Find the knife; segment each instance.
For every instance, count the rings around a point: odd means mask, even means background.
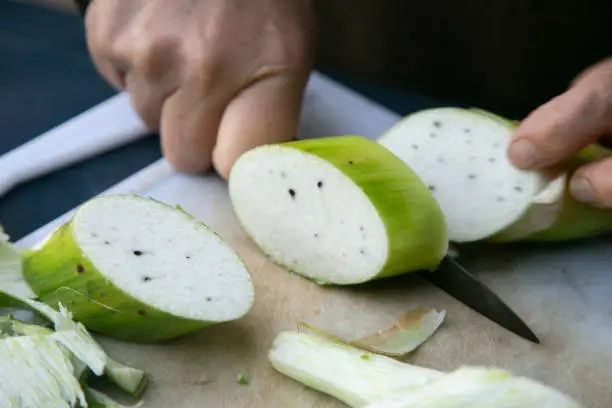
[[[452,255],[447,255],[440,264],[438,268],[432,272],[428,271],[420,271],[419,275],[454,298],[497,324],[527,340],[537,344],[541,343],[539,339],[515,312],[497,295],[481,281],[455,260]]]

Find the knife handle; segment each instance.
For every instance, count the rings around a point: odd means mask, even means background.
[[[131,106],[128,93],[120,93],[114,96],[18,147],[0,157],[0,196],[20,183],[27,181],[59,169],[119,147],[148,135],[150,131]]]

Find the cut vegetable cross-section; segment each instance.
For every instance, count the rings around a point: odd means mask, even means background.
[[[450,240],[456,242],[471,242],[491,237],[499,233],[507,233],[507,238],[521,237],[545,229],[554,222],[562,202],[565,179],[558,173],[523,171],[512,165],[507,156],[507,149],[517,124],[482,110],[444,107],[424,110],[407,116],[381,136],[379,142],[404,160],[428,185],[443,210],[448,226]]]
[[[386,148],[363,137],[350,136],[304,140],[273,145],[260,146],[244,154],[235,164],[229,177],[229,192],[236,216],[244,230],[271,259],[287,269],[321,283],[342,284],[353,284],[421,269],[435,269],[446,252],[448,243],[444,218],[439,206],[427,188],[412,170]]]
[[[154,200],[135,196],[102,196],[86,203],[79,208],[71,220],[56,230],[39,245],[24,254],[23,272],[27,282],[40,299],[54,307],[60,302],[81,322],[90,330],[118,338],[146,342],[165,340],[194,331],[208,325],[240,318],[248,312],[254,300],[254,289],[250,274],[241,260],[219,236],[187,213]]]

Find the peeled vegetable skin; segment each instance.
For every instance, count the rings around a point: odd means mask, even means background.
[[[240,258],[213,232],[203,224],[184,212],[154,200],[135,196],[102,196],[86,203],[79,208],[71,220],[57,229],[39,245],[24,253],[23,272],[25,279],[40,300],[54,307],[60,302],[81,322],[90,330],[124,340],[147,342],[163,341],[180,336],[212,324],[240,318],[249,311],[254,299],[254,290],[250,275]]]
[[[492,114],[478,110],[446,107],[416,112],[401,120],[377,140],[397,155],[418,174],[429,187],[443,210],[448,226],[450,240],[456,242],[471,242],[491,237],[520,220],[532,205],[532,199],[545,189],[551,180],[551,176],[536,172],[523,171],[513,166],[507,157],[507,147],[517,124]]]
[[[334,397],[353,408],[567,408],[585,408],[560,391],[528,378],[517,376],[496,367],[462,366],[451,372],[445,372],[406,363],[381,355],[364,353],[359,349],[318,334],[295,331],[285,331],[278,334],[268,355],[272,367],[282,374],[311,388]]]
[[[340,136],[261,146],[245,153],[235,164],[229,177],[229,192],[236,217],[244,230],[273,261],[289,270],[322,283],[341,284],[354,284],[420,269],[435,269],[446,252],[448,243],[444,218],[439,206],[427,188],[411,169],[392,153],[375,142],[356,136]]]

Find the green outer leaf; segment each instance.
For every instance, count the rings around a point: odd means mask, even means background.
[[[89,330],[121,340],[148,343],[166,341],[193,332],[214,323],[180,317],[159,310],[135,299],[114,285],[97,270],[77,245],[73,236],[71,219],[56,230],[40,248],[23,253],[23,273],[25,279],[41,301],[55,308],[61,303],[71,312],[76,320],[82,322]],[[82,266],[83,272],[77,273],[78,264]]]
[[[311,154],[329,162],[355,183],[368,197],[376,209],[385,226],[389,242],[388,258],[386,264],[372,280],[383,278],[419,270],[434,270],[445,255],[448,247],[448,240],[445,219],[441,209],[428,188],[415,172],[393,153],[381,145],[364,137],[350,135],[325,138],[301,140],[283,143],[279,147],[294,149]],[[290,265],[284,265],[285,268],[291,269]]]

